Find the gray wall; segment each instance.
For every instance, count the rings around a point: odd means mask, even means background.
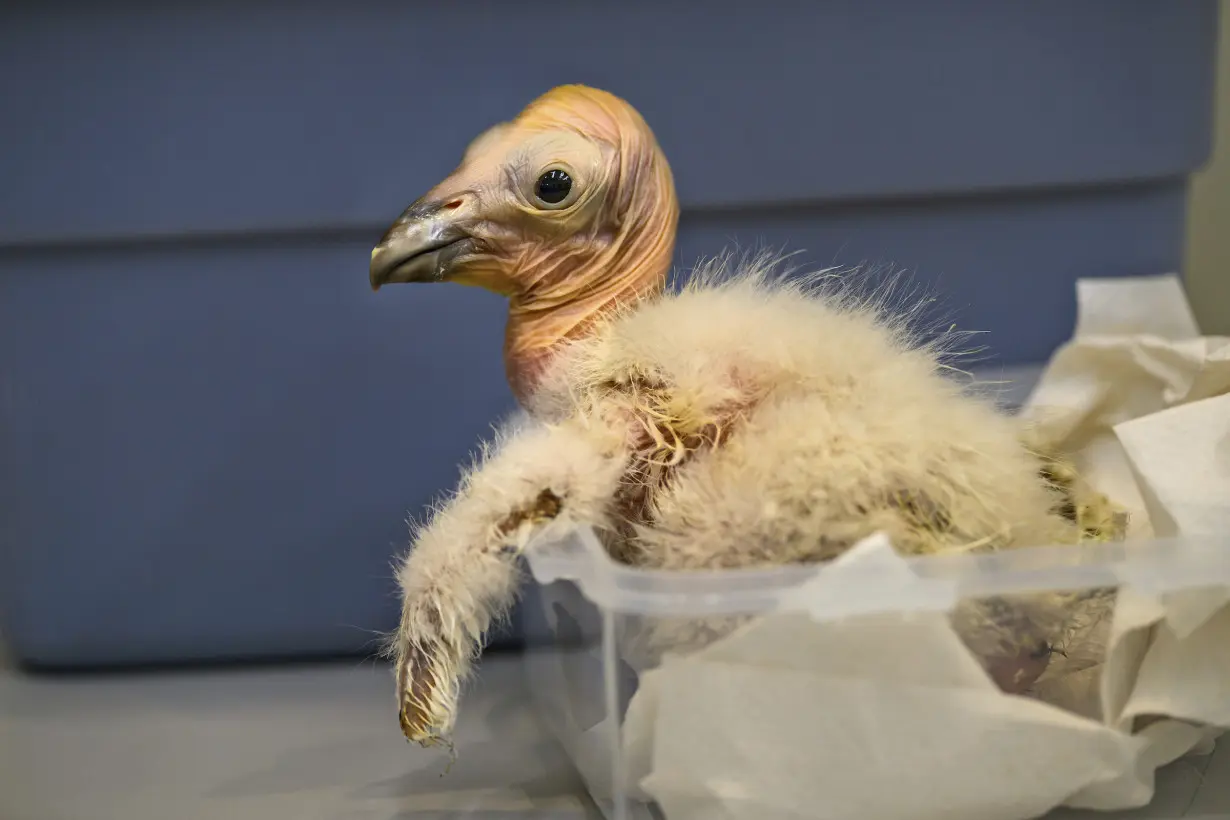
[[[1193,178],[1190,199],[1190,218],[1187,237],[1185,264],[1186,282],[1197,318],[1204,332],[1230,335],[1230,2],[1221,0],[1215,99],[1214,152],[1210,163]]]

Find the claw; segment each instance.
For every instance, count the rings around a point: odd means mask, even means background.
[[[448,643],[438,638],[426,639],[407,639],[398,664],[397,676],[400,704],[398,716],[401,731],[406,738],[426,748],[444,743],[455,707],[456,691],[460,677],[455,653]],[[439,617],[426,619],[435,629],[439,629]]]

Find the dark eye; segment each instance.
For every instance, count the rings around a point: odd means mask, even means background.
[[[572,180],[568,173],[560,169],[552,169],[542,174],[536,182],[534,190],[536,198],[546,204],[556,205],[564,201],[570,193],[572,186]]]

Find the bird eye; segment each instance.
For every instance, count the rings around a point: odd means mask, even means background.
[[[558,205],[566,199],[571,191],[573,182],[569,174],[561,169],[553,169],[545,172],[539,177],[534,186],[534,195],[542,204],[550,206]]]

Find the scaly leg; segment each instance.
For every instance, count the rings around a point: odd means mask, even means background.
[[[626,457],[620,437],[600,425],[589,426],[575,419],[558,426],[536,426],[509,434],[484,449],[478,464],[463,477],[457,493],[414,533],[412,549],[399,570],[399,581],[403,596],[401,622],[390,648],[395,661],[400,725],[407,738],[426,746],[447,740],[452,730],[460,687],[491,623],[506,612],[515,599],[518,583],[516,559],[529,541],[549,528],[562,530],[577,524],[604,524],[608,507],[625,469]]]

